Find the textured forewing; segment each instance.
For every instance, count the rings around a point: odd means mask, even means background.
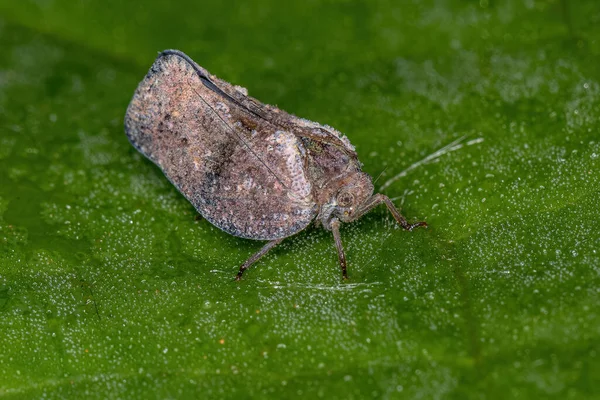
[[[292,133],[278,130],[268,122],[250,114],[205,86],[199,78],[197,70],[186,60],[176,55],[164,55],[159,57],[137,90],[126,115],[126,128],[130,141],[145,155],[159,166],[168,178],[192,203],[205,218],[220,228],[237,236],[258,239],[272,239],[288,236],[302,229],[314,218],[315,208],[311,195],[311,187],[304,171],[305,162],[302,145]]]

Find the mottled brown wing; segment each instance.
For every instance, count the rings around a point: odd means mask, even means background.
[[[232,235],[259,240],[270,240],[289,236],[305,228],[316,217],[317,209],[311,193],[311,185],[305,171],[306,157],[302,143],[294,134],[274,125],[238,103],[229,95],[235,88],[211,75],[182,53],[170,50],[161,53],[136,91],[128,108],[125,120],[125,129],[130,142],[143,154],[160,167],[166,176],[209,222]]]

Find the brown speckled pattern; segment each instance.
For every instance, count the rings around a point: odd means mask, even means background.
[[[234,95],[244,96],[241,91],[209,74],[186,57],[176,52],[164,52],[157,59],[137,89],[127,111],[125,121],[126,131],[130,141],[139,151],[159,166],[168,178],[205,218],[216,226],[233,235],[253,239],[268,240],[290,236],[306,227],[317,214],[318,208],[314,200],[310,180],[304,170],[306,155],[301,140],[291,132],[254,115],[203,84],[198,73],[208,77],[221,89]]]

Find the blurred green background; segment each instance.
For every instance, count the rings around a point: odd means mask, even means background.
[[[385,398],[440,399],[529,398],[600,399],[600,316],[599,312],[600,264],[600,3],[596,0],[422,0],[191,2],[63,0],[0,0],[0,383],[1,398]],[[377,182],[411,220],[427,220],[429,230],[401,231],[383,207],[341,230],[349,261],[350,281],[342,282],[330,233],[312,227],[283,243],[238,282],[232,281],[238,266],[262,244],[232,237],[195,218],[196,212],[156,168],[130,146],[123,132],[123,115],[134,90],[160,50],[179,48],[220,78],[248,88],[251,95],[300,116],[337,127],[354,143],[367,172],[380,178]]]

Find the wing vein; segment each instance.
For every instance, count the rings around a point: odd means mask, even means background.
[[[221,116],[200,94],[196,91],[194,87],[190,84],[191,89],[196,93],[201,100],[217,117],[225,126],[228,129],[237,137],[239,141],[243,143],[247,148],[257,159],[273,176],[282,186],[288,190],[290,190],[289,188],[277,175],[265,162],[251,147],[238,132],[235,131]]]

